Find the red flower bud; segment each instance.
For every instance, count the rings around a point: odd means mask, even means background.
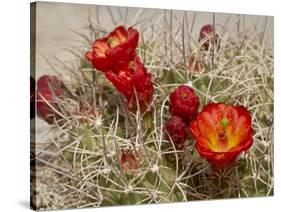
[[[144,66],[141,62],[138,56],[135,56],[133,60],[129,63],[118,70],[114,70],[106,72],[106,76],[112,83],[116,88],[120,92],[125,96],[129,104],[129,108],[134,111],[137,107],[137,102],[142,109],[144,109],[151,99],[154,91],[153,85],[151,79],[151,74],[147,72],[146,68]]]
[[[61,88],[63,83],[55,76],[48,75],[44,75],[40,77],[37,81],[37,89],[48,88],[52,89],[56,89]]]
[[[219,44],[220,42],[218,34],[215,33],[215,36],[213,35],[214,31],[214,29],[212,25],[210,24],[206,24],[208,25],[205,25],[201,28],[199,37],[199,41],[201,44],[201,46],[202,50],[206,51],[210,50],[208,49],[213,46],[213,44],[218,47],[216,48],[219,49]],[[214,39],[212,38],[215,37]]]
[[[187,65],[186,63],[187,69],[188,71],[195,72],[199,73],[204,71],[204,64],[205,66],[204,57],[202,55],[198,55],[192,54],[187,58]]]
[[[170,94],[170,107],[169,109],[171,114],[177,116],[181,118],[185,121],[187,125],[196,117],[199,106],[199,100],[194,91],[191,87],[183,85],[180,85],[175,91]]]
[[[171,116],[166,122],[165,125],[165,129],[167,136],[167,138],[170,138],[172,142],[176,145],[180,145],[184,143],[187,137],[187,127],[184,121],[179,117],[175,116]]]
[[[97,39],[92,45],[92,51],[86,53],[85,57],[92,62],[93,66],[97,69],[101,71],[106,72],[112,69],[123,65],[129,62],[133,58],[135,54],[135,50],[137,46],[139,36],[138,31],[131,27],[129,27],[127,31],[123,26],[119,26],[105,37],[101,39]]]
[[[75,115],[78,117],[76,117],[81,124],[86,124],[84,125],[90,124],[92,123],[92,119],[93,121],[96,117],[96,113],[95,109],[92,105],[85,101],[79,103],[79,107],[76,110]]]
[[[136,174],[139,170],[141,163],[141,154],[140,150],[133,149],[135,150],[122,150],[119,160],[121,167],[128,173]]]
[[[36,85],[35,80],[34,78],[30,76],[30,119],[33,119],[35,116],[35,83]]]
[[[38,117],[42,118],[43,119],[50,124],[53,122],[54,117],[58,117],[57,113],[53,110],[55,109],[58,110],[58,106],[57,99],[58,97],[62,96],[62,88],[61,90],[62,83],[58,78],[54,76],[45,75],[41,77],[40,77],[37,82],[37,93],[36,97],[37,113]]]
[[[195,120],[190,124],[189,129],[196,141],[196,147],[201,156],[205,157],[209,161],[217,168],[219,167],[224,168],[230,165],[241,152],[249,149],[253,142],[253,133],[251,116],[247,109],[243,106],[238,106],[226,105],[222,103],[210,103],[204,107]]]

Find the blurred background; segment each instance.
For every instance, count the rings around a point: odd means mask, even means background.
[[[102,25],[105,31],[110,31],[117,26],[124,25],[128,27],[133,25],[144,33],[144,39],[151,39],[151,31],[157,32],[157,29],[165,27],[172,20],[173,23],[172,30],[176,34],[179,28],[176,23],[181,23],[185,14],[188,27],[189,25],[191,35],[190,44],[186,44],[187,47],[198,40],[199,32],[201,27],[206,24],[213,24],[213,17],[214,13],[206,12],[181,11],[156,9],[108,6],[101,6],[82,4],[73,4],[57,3],[37,2],[36,27],[36,68],[37,78],[46,73],[50,74],[54,73],[51,69],[46,59],[50,59],[56,57],[65,62],[73,62],[78,58],[66,51],[66,48],[72,46],[86,48],[87,45],[78,33],[89,35],[89,30],[87,26],[89,19],[93,24]],[[271,45],[273,44],[273,17],[265,16],[243,15],[220,13],[215,13],[215,27],[222,28],[229,32],[234,36],[254,29],[265,34],[265,41]],[[66,71],[58,68],[59,71]]]

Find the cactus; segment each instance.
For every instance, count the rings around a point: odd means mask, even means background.
[[[262,34],[253,28],[250,36],[247,32],[234,35],[229,32],[222,34],[223,29],[216,26],[216,32],[221,37],[220,48],[213,51],[207,51],[202,55],[204,62],[202,70],[194,70],[187,65],[188,57],[199,51],[196,47],[200,43],[186,39],[193,34],[186,22],[188,15],[183,12],[179,12],[183,20],[167,21],[168,12],[162,13],[158,17],[166,20],[164,29],[160,31],[151,30],[151,34],[143,36],[142,31],[144,25],[139,26],[141,37],[137,50],[138,55],[145,61],[145,65],[152,75],[155,88],[152,102],[144,114],[139,110],[132,112],[128,110],[123,96],[115,91],[114,87],[106,80],[102,73],[92,70],[91,64],[85,60],[83,55],[89,44],[83,42],[84,48],[78,58],[80,62],[69,74],[73,80],[64,83],[70,94],[59,100],[61,116],[61,120],[55,120],[50,130],[57,133],[51,135],[47,143],[36,145],[36,158],[38,171],[47,170],[52,173],[50,177],[56,179],[49,190],[59,185],[60,191],[54,190],[59,201],[57,204],[50,200],[43,204],[40,198],[47,189],[33,195],[38,200],[34,202],[35,208],[64,208],[156,203],[227,198],[266,196],[273,195],[273,44],[260,42],[255,37]],[[194,89],[200,100],[200,110],[207,102],[223,102],[231,104],[241,104],[247,107],[253,116],[254,144],[250,150],[240,155],[233,166],[219,172],[214,171],[206,160],[200,156],[194,147],[194,141],[190,134],[182,148],[177,148],[164,134],[165,120],[169,119],[169,93],[181,84],[187,84]],[[104,33],[98,30],[101,23],[92,23],[90,15],[88,26],[88,33],[84,36],[89,39],[93,36],[100,36]],[[38,183],[44,183],[44,177],[37,176]],[[52,152],[47,157],[43,152]],[[187,50],[187,45],[194,51]],[[169,16],[174,16],[171,10]]]

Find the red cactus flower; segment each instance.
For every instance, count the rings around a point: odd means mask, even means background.
[[[207,50],[214,45],[219,49],[219,38],[218,34],[215,33],[215,36],[213,35],[214,31],[214,29],[212,25],[210,24],[206,24],[208,25],[205,25],[201,28],[199,38],[199,42],[201,42],[201,46],[202,50],[208,51]],[[214,40],[213,38],[214,36]]]
[[[243,106],[234,106],[221,103],[210,103],[204,107],[195,120],[190,124],[189,128],[193,136],[196,140],[196,147],[200,155],[204,157],[218,167],[223,167],[227,166],[234,161],[237,156],[243,151],[249,150],[253,142],[253,133],[251,116],[247,109]]]
[[[133,58],[135,54],[135,50],[137,46],[139,36],[138,31],[131,27],[126,30],[123,26],[119,26],[111,32],[105,37],[101,39],[97,39],[92,45],[92,51],[86,53],[85,57],[92,62],[93,66],[97,69],[104,72],[108,71],[114,67],[122,65],[127,63]]]
[[[147,72],[146,68],[144,66],[141,62],[138,56],[135,56],[133,60],[128,63],[118,70],[113,70],[106,72],[106,76],[112,83],[116,88],[120,92],[125,96],[128,102],[130,109],[135,110],[138,102],[141,109],[148,104],[152,97],[154,89],[151,79],[151,74]]]
[[[53,122],[53,117],[58,117],[54,109],[58,109],[58,105],[57,100],[58,97],[62,96],[62,88],[61,90],[62,83],[58,78],[54,76],[45,75],[41,77],[40,77],[37,82],[37,92],[36,99],[37,113],[38,117],[42,118],[43,119],[50,124]]]
[[[182,145],[185,141],[187,137],[187,127],[184,121],[179,117],[175,116],[172,116],[166,121],[165,126],[165,130],[167,134],[167,138],[170,138],[172,142],[176,145]]]
[[[169,109],[171,114],[177,116],[181,118],[188,124],[196,117],[199,106],[199,100],[194,91],[191,87],[183,85],[180,85],[175,91],[170,94],[170,107]]]

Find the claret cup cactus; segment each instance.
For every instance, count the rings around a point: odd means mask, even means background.
[[[257,42],[253,37],[260,37],[259,31],[251,31],[251,36],[239,36],[225,29],[223,34],[220,25],[205,25],[196,35],[185,21],[190,18],[173,18],[173,12],[170,20],[165,12],[158,18],[164,22],[165,27],[159,31],[149,27],[141,27],[137,22],[105,29],[101,23],[89,24],[89,34],[82,36],[88,40],[82,44],[81,52],[75,52],[78,63],[78,67],[71,67],[69,75],[44,75],[38,79],[35,97],[37,118],[41,119],[49,137],[43,137],[46,141],[36,143],[36,179],[31,182],[37,185],[32,191],[35,197],[32,201],[35,209],[73,208],[155,203],[227,198],[238,198],[273,194],[272,134],[273,100],[273,51],[269,44]],[[263,64],[263,68],[258,68],[258,64]],[[191,35],[198,36],[191,39]]]

